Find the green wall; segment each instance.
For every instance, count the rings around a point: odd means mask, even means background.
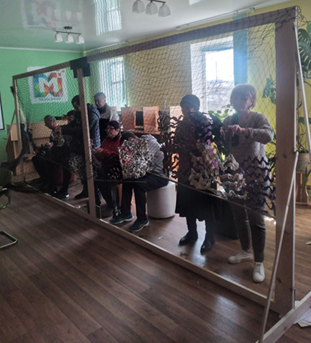
[[[84,56],[79,53],[46,51],[30,50],[8,49],[0,49],[0,88],[4,121],[5,127],[5,131],[0,131],[0,151],[1,155],[5,144],[5,140],[7,136],[6,125],[10,124],[14,110],[14,99],[10,90],[10,86],[12,86],[12,76],[15,75],[27,72],[27,67],[34,66],[40,66],[47,67]],[[6,160],[6,156],[4,160]]]

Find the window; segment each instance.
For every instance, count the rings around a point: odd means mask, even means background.
[[[192,44],[191,47],[191,61],[192,83],[192,93],[198,96],[201,101],[201,111],[207,112],[219,110],[224,106],[230,103],[230,95],[234,85],[234,63],[233,40],[233,36],[223,38],[200,43]]]
[[[99,62],[100,82],[101,88],[106,95],[107,99],[107,103],[111,106],[116,106],[118,110],[126,104],[125,77],[124,79],[124,62],[123,57],[114,58],[105,60]]]
[[[233,53],[233,49],[228,49],[224,50],[216,51],[211,51],[205,52],[205,88],[204,92],[205,94],[203,107],[207,110],[211,110],[213,111],[218,110],[222,107],[230,103],[229,101],[231,92],[234,86],[234,72]]]
[[[120,0],[95,0],[95,9],[96,35],[100,35],[107,32],[110,32],[122,29],[122,25],[120,9]]]

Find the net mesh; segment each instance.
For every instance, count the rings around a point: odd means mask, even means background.
[[[162,46],[158,48],[160,39],[116,50],[108,50],[89,57],[91,76],[85,78],[85,95],[88,106],[89,135],[92,141],[92,163],[85,163],[81,117],[75,111],[72,115],[73,123],[68,124],[68,117],[64,115],[73,109],[71,99],[79,93],[78,84],[70,67],[17,79],[19,105],[25,118],[24,134],[28,143],[22,160],[17,169],[16,177],[28,182],[38,176],[32,161],[33,156],[38,155],[55,165],[75,172],[83,182],[93,176],[101,185],[133,178],[138,180],[146,173],[154,173],[154,157],[160,150],[164,157],[161,171],[157,174],[196,190],[234,200],[248,199],[250,208],[264,209],[266,204],[274,213],[274,159],[277,134],[276,130],[275,81],[276,77],[275,32],[296,15],[293,11],[282,11],[279,15],[275,12],[231,22],[219,27],[210,28],[207,34],[199,30],[162,39]],[[234,87],[241,83],[249,83],[255,88],[257,95],[256,105],[253,111],[260,114],[248,120],[232,115],[239,110],[237,103],[233,109],[230,103],[230,95]],[[158,140],[157,144],[148,146],[146,137],[135,144],[126,142],[121,147],[121,141],[116,142],[119,136],[114,137],[115,144],[105,141],[107,123],[112,119],[120,121],[121,132],[131,131],[137,136],[152,135]],[[180,101],[187,94],[195,94],[200,100],[200,105],[190,119],[182,114]],[[48,115],[54,116],[60,125],[71,125],[71,129],[56,130],[64,141],[58,144],[49,129],[45,127],[44,118]],[[95,108],[94,95],[100,92],[106,93],[106,105]],[[231,136],[234,124],[250,130]],[[306,22],[299,12],[299,26]],[[52,137],[53,150],[46,146]],[[97,134],[101,136],[100,144],[96,140]],[[261,144],[256,146],[249,142],[254,141]],[[218,124],[218,120],[225,125]]]

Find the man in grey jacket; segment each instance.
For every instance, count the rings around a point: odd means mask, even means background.
[[[101,92],[94,94],[94,98],[95,104],[100,114],[99,126],[100,128],[100,135],[101,143],[107,136],[106,132],[107,124],[110,121],[118,121],[119,123],[119,117],[117,111],[113,108],[108,105],[106,101],[106,95]]]
[[[134,182],[124,182],[122,188],[122,193],[121,214],[116,217],[111,219],[109,223],[116,224],[120,224],[126,221],[127,222],[132,221],[134,218],[131,212],[131,205],[132,193],[134,189],[137,219],[129,229],[130,232],[137,232],[143,229],[144,227],[150,225],[146,213],[146,192],[166,186],[169,183],[163,172],[163,164],[164,154],[160,149],[160,145],[152,135],[145,135],[140,138],[136,137],[134,133],[129,131],[122,134],[121,142],[128,139],[141,140],[145,140],[150,154],[152,157],[152,164],[149,172],[147,172],[145,176],[137,179],[130,179],[126,180]]]

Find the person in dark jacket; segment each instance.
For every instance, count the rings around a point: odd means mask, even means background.
[[[62,134],[67,135],[72,135],[72,140],[71,145],[75,152],[77,154],[84,157],[84,153],[83,136],[81,116],[80,105],[80,99],[78,94],[72,100],[72,105],[76,112],[75,119],[68,124],[61,127]],[[89,126],[89,132],[91,141],[94,148],[99,147],[101,143],[100,141],[99,122],[100,114],[94,105],[90,104],[87,104],[87,110]],[[87,183],[86,176],[86,171],[84,167],[84,171],[81,171],[83,177],[82,178],[83,189],[81,193],[75,196],[75,199],[80,199],[88,197]]]
[[[59,194],[64,193],[68,194],[68,189],[71,173],[68,161],[69,151],[68,143],[63,135],[62,135],[55,117],[47,114],[44,118],[45,126],[51,130],[49,142],[40,148],[38,152],[32,159],[34,165],[36,170],[40,176],[43,183],[42,190],[54,196],[59,197]],[[56,193],[55,174],[55,169],[57,165],[61,165],[63,168],[63,182],[61,190]],[[69,196],[65,196],[61,199],[68,197]]]
[[[220,137],[220,128],[222,125],[219,119],[212,115],[207,116],[199,111],[200,99],[194,95],[190,94],[183,97],[180,104],[184,116],[182,121],[179,122],[175,133],[175,141],[176,151],[179,155],[178,184],[176,211],[182,217],[186,217],[188,231],[186,235],[180,239],[179,245],[186,245],[195,242],[198,237],[196,219],[200,221],[205,220],[206,230],[205,238],[201,248],[201,253],[205,253],[211,250],[215,242],[214,237],[214,228],[215,224],[214,215],[214,199],[206,194],[196,191],[195,188],[191,189],[189,179],[192,166],[192,160],[191,156],[199,154],[197,150],[197,142],[205,142],[212,141],[214,137]],[[211,187],[216,189],[216,184],[212,183]]]

